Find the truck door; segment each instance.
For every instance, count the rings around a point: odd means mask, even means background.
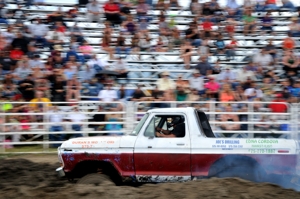
[[[139,134],[135,144],[134,155],[135,167],[137,180],[141,182],[152,182],[175,181],[189,180],[191,177],[191,169],[190,146],[190,134],[185,115],[181,114],[174,115],[170,114],[153,114],[145,123]],[[181,135],[181,137],[156,137],[155,133],[157,132],[156,127],[168,130],[172,133],[176,127],[170,127],[170,123],[175,116],[181,116],[185,121],[179,125],[186,127],[185,128],[185,134]]]

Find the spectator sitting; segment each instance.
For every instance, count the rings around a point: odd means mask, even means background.
[[[236,47],[238,46],[238,42],[232,37],[230,37],[231,40],[229,44],[227,46],[226,44],[226,49],[225,53],[227,58],[227,60],[229,60],[233,59],[236,53],[235,52]]]
[[[63,33],[65,35],[67,28],[66,30],[66,25],[65,27],[61,21],[57,21],[56,23],[55,21],[55,30],[57,30],[59,32]]]
[[[193,51],[193,47],[189,41],[187,40],[180,48],[181,54],[181,58],[183,59],[185,66],[186,69],[189,69],[190,68],[190,64],[191,58],[193,52],[191,51]]]
[[[13,31],[13,27],[14,28],[12,25],[8,25],[6,31],[2,32],[2,36],[4,37],[6,45],[5,47],[10,47],[10,45],[15,37],[15,35]]]
[[[178,85],[175,91],[176,101],[186,101],[188,97],[188,93],[186,89],[181,85],[179,87]]]
[[[225,42],[224,42],[222,34],[219,34],[215,42],[215,45],[217,49],[215,53],[213,54],[217,55],[221,54],[225,54],[225,49],[226,45],[225,47]]]
[[[300,25],[298,17],[292,17],[291,19],[292,23],[289,24],[289,31],[292,37],[299,37],[300,35]]]
[[[234,101],[235,99],[234,93],[231,88],[231,85],[229,84],[223,84],[222,89],[220,92],[219,97],[219,101],[224,102]]]
[[[274,113],[286,113],[288,108],[286,104],[284,104],[288,102],[287,101],[283,99],[283,97],[282,93],[278,93],[277,92],[276,97],[269,106],[269,107],[272,111]]]
[[[144,93],[142,89],[141,91],[141,85],[138,85],[137,87],[132,94],[132,96],[130,100],[133,101],[145,101],[147,99],[145,93]]]
[[[291,89],[291,92],[292,96],[299,98],[300,98],[300,80],[297,80],[294,84],[293,89]]]
[[[79,101],[80,99],[80,95],[81,85],[79,81],[77,80],[77,76],[75,75],[73,75],[72,78],[67,81],[67,91],[66,100],[69,101]]]
[[[254,82],[252,82],[250,86],[250,88],[245,89],[245,96],[249,99],[247,100],[252,101],[257,98],[261,100],[263,97],[263,92],[258,88]]]
[[[121,25],[126,32],[132,35],[134,35],[137,30],[137,25],[133,20],[133,18],[130,14],[125,21],[123,21],[122,25]]]
[[[284,65],[283,70],[285,71],[285,75],[286,77],[293,76],[297,76],[298,74],[299,69],[298,69],[300,62],[299,58],[296,56],[292,50],[288,50],[284,52],[286,53],[282,59],[282,64]]]
[[[103,85],[99,83],[97,78],[92,78],[89,82],[85,83],[82,84],[83,89],[82,89],[81,93],[82,95],[91,96],[98,96],[99,92],[103,89]]]
[[[80,57],[76,51],[77,50],[72,49],[71,45],[69,51],[67,51],[65,59],[65,61],[70,61],[70,57],[72,56],[76,59],[73,61],[81,62],[83,63],[84,62],[84,58]]]
[[[265,77],[263,80],[263,85],[262,83],[261,89],[263,93],[263,97],[264,101],[271,101],[273,97],[273,90],[274,84],[272,84],[271,79],[270,77]]]
[[[34,55],[33,59],[30,59],[28,63],[29,67],[32,68],[37,68],[44,69],[45,67],[44,63],[41,61],[40,56],[41,55]]]
[[[176,82],[176,87],[182,86],[184,89],[184,90],[188,92],[190,87],[190,85],[188,81],[183,79],[183,75],[181,74],[179,74],[177,79]]]
[[[47,47],[47,41],[45,37],[47,34],[49,30],[47,26],[44,23],[43,25],[40,18],[37,18],[35,24],[30,25],[29,29],[33,36],[36,42],[37,43],[41,43],[43,47]]]
[[[289,32],[287,33],[287,37],[283,40],[282,45],[283,50],[288,51],[286,50],[291,50],[295,49],[296,43],[294,39],[292,38],[292,34],[293,33]]]
[[[161,73],[161,78],[158,79],[156,83],[156,86],[157,84],[159,90],[162,91],[171,90],[175,89],[175,85],[176,85],[174,81],[170,79],[169,78],[169,74],[168,72],[165,72]]]
[[[99,91],[98,97],[100,100],[101,101],[105,102],[109,103],[107,102],[112,102],[116,100],[117,100],[118,96],[117,98],[117,91],[112,89],[112,84],[108,83],[105,88],[105,89]]]
[[[268,43],[269,44],[265,46],[265,48],[266,52],[270,54],[272,56],[274,63],[276,63],[276,59],[277,49],[275,45],[274,46],[273,42],[271,38]]]
[[[191,22],[188,29],[185,32],[185,36],[186,34],[185,38],[191,41],[193,46],[198,47],[201,45],[201,40],[200,38],[198,29],[196,24],[192,22]]]
[[[206,94],[211,98],[217,99],[218,98],[218,94],[220,86],[220,85],[215,81],[213,76],[211,76],[210,75],[209,80],[207,83],[206,82],[204,86],[206,90]]]
[[[4,8],[5,6],[5,4],[4,3],[0,3],[0,23],[4,23],[8,25],[7,17],[8,18],[9,17],[7,11],[8,10]]]
[[[24,52],[22,51],[20,46],[16,46],[12,51],[11,49],[10,55],[11,61],[12,59],[12,64],[14,65],[19,61],[20,61],[22,57],[24,54]]]
[[[146,0],[138,0],[138,3],[136,7],[136,11],[139,22],[142,17],[143,17],[147,18],[147,21],[149,21],[149,19],[147,17],[147,14],[150,9],[149,5],[144,1]]]
[[[14,80],[19,81],[23,80],[24,79],[30,74],[32,74],[33,71],[32,70],[29,66],[28,61],[19,61],[17,64],[16,70],[15,68],[13,75],[14,76]]]
[[[109,35],[105,34],[102,39],[101,47],[102,49],[103,50],[107,52],[108,52],[109,56],[109,59],[114,59],[114,55],[113,55],[115,51],[115,50],[111,45],[111,37]]]
[[[106,4],[105,4],[103,8],[104,8],[104,9],[106,20],[110,22],[113,26],[117,24],[121,24],[120,10],[117,4],[113,2],[115,1],[113,0],[108,0]]]
[[[201,14],[202,7],[201,3],[197,0],[192,0],[190,4],[190,9],[192,14],[200,16]]]
[[[48,22],[53,25],[55,25],[57,21],[58,22],[62,22],[64,21],[65,13],[63,12],[61,7],[58,7],[57,11],[55,11],[52,13],[48,15]]]
[[[41,112],[45,112],[46,109],[45,108],[53,106],[51,104],[51,103],[50,99],[44,97],[44,93],[40,91],[37,91],[36,93],[36,97],[29,102],[31,102],[30,106],[36,111]],[[40,102],[45,102],[43,103],[38,103]],[[40,118],[41,120],[41,117]]]
[[[236,75],[237,78],[236,79],[239,83],[243,83],[247,81],[248,78],[253,79],[251,80],[255,81],[257,80],[254,72],[250,70],[247,69],[247,66],[245,66],[241,69],[239,69]]]
[[[18,89],[21,93],[24,100],[25,98],[25,101],[29,101],[33,99],[34,97],[34,92],[35,82],[33,81],[33,77],[30,73],[27,77],[18,83],[19,87]]]
[[[82,33],[82,29],[79,27],[78,26],[77,22],[75,22],[74,26],[70,27],[70,35],[68,36],[73,37],[77,38],[76,39],[76,42],[79,42],[81,44],[84,40],[83,34]]]
[[[264,68],[268,67],[268,66],[272,65],[273,59],[271,55],[263,48],[262,50],[261,48],[261,52],[256,54],[255,56],[254,54],[253,60],[254,64],[256,64],[261,67]]]
[[[66,93],[65,89],[66,85],[66,81],[63,79],[62,75],[57,75],[52,85],[51,91],[52,101],[57,102],[63,102],[67,99],[65,97]]]
[[[84,65],[83,67],[82,65],[82,70],[80,71],[78,75],[81,82],[88,82],[94,78],[96,73],[95,69],[88,66],[89,65]]]
[[[202,56],[198,59],[200,60],[195,68],[195,69],[199,70],[200,74],[205,77],[206,76],[212,73],[212,68],[210,64],[207,60],[207,56]]]
[[[247,10],[245,13],[244,17],[243,15],[244,27],[244,35],[249,35],[247,34],[251,33],[253,34],[256,29],[256,19],[252,14],[250,10]]]
[[[199,94],[204,94],[204,80],[202,76],[201,75],[198,70],[194,70],[193,72],[193,76],[189,79],[189,85],[191,90],[194,89],[196,89],[197,90]]]
[[[268,34],[273,32],[273,18],[271,16],[271,12],[267,12],[265,16],[262,19],[262,21],[261,26],[262,24],[261,30],[262,30],[267,33],[268,33]]]
[[[92,0],[91,2],[86,5],[87,11],[87,16],[88,22],[92,22],[95,21],[99,23],[100,23],[101,14],[102,10],[98,2],[96,1],[98,0]]]
[[[222,71],[218,76],[218,80],[223,83],[230,83],[234,88],[238,83],[236,77],[236,76],[235,72],[232,71],[228,65],[225,69],[226,70],[222,70]]]
[[[29,41],[23,36],[22,32],[18,31],[16,34],[16,38],[14,38],[11,44],[11,45],[13,48],[20,47],[22,51],[22,52],[26,54],[28,51],[28,47]]]
[[[168,9],[173,8],[179,8],[180,10],[181,7],[178,2],[178,0],[170,0],[169,3],[169,5],[168,3],[166,8]]]
[[[106,69],[108,66],[108,62],[106,60],[99,58],[98,59],[96,54],[92,54],[92,55],[91,59],[87,62],[87,66],[91,69],[93,69],[97,72],[99,72]]]
[[[125,58],[126,57],[129,55],[130,51],[130,47],[128,47],[125,43],[125,38],[120,34],[117,39],[116,48],[116,53],[119,55],[123,54],[122,53],[126,54]]]
[[[69,60],[65,65],[65,67],[64,72],[63,72],[66,79],[66,80],[70,80],[74,74],[75,75],[76,75],[78,71],[77,72],[77,68],[76,66],[72,66],[72,64]]]
[[[231,131],[231,130],[235,131],[236,130],[240,130],[240,124],[232,124],[229,122],[238,122],[240,121],[238,115],[234,114],[222,114],[221,116],[221,120],[222,122],[226,122],[225,124],[221,124],[221,126],[220,126],[222,130]],[[233,112],[232,108],[229,104],[225,109],[225,112]],[[230,134],[225,134],[226,137],[230,136]]]
[[[64,44],[65,38],[64,34],[60,32],[56,29],[53,30],[49,31],[48,31],[46,36],[47,42],[46,44],[49,46],[50,50],[55,50],[53,49],[60,51],[62,51],[62,45]]]
[[[75,4],[73,8],[69,10],[68,10],[66,14],[68,18],[75,19],[77,18],[79,11],[79,5]]]
[[[296,7],[295,6],[291,1],[292,0],[282,0],[282,5],[283,3],[282,8],[290,9],[288,10],[291,12],[295,12],[296,11]]]
[[[78,50],[83,54],[85,60],[89,60],[90,59],[93,52],[93,47],[90,45],[89,45],[87,41],[83,41],[82,45],[80,46]]]
[[[90,122],[105,122],[105,114],[101,113],[102,112],[104,111],[104,107],[103,105],[99,105],[98,108],[98,112],[100,112],[100,113],[96,113],[93,117],[93,118],[88,121]],[[103,131],[105,126],[105,124],[91,124],[87,127],[92,128],[96,131]],[[96,134],[92,134],[92,136],[94,135]]]
[[[118,73],[116,76],[118,78],[126,78],[127,80],[128,71],[127,66],[127,62],[123,60],[121,56],[117,59],[118,60],[114,62],[110,68],[114,71]]]
[[[209,16],[206,16],[203,23],[201,24],[201,28],[203,32],[202,33],[202,37],[208,39],[213,38],[215,35],[213,31],[213,25],[214,25],[211,21]]]
[[[242,86],[238,85],[236,88],[235,92],[234,93],[235,101],[247,101],[247,97],[245,96],[244,91]]]

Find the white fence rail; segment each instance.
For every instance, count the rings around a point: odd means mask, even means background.
[[[291,104],[279,102],[224,102],[206,101],[196,102],[192,101],[188,102],[178,102],[172,101],[154,102],[150,101],[136,102],[114,102],[108,103],[97,101],[81,101],[79,102],[37,102],[33,103],[27,102],[1,102],[0,123],[0,152],[14,152],[23,151],[22,146],[39,146],[40,152],[48,152],[49,148],[57,146],[65,140],[71,137],[84,136],[107,135],[117,135],[130,133],[134,125],[145,113],[149,109],[157,107],[181,107],[192,106],[204,111],[209,118],[214,133],[219,137],[240,137],[245,138],[262,137],[291,138],[299,140],[299,122],[300,116],[298,112],[300,104]],[[232,115],[238,117],[238,121],[230,121],[230,124],[240,124],[240,129],[226,129],[226,125],[229,121],[222,121],[222,115]],[[286,111],[281,113],[272,112],[272,107],[276,104],[285,107]],[[14,149],[9,148],[14,147]]]

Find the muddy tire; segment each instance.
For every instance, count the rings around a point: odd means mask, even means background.
[[[235,177],[255,182],[264,182],[265,180],[266,174],[263,168],[256,162],[246,157],[232,156],[226,159],[222,159],[214,164],[210,169],[209,172],[209,177],[216,177],[220,178]]]
[[[93,173],[91,174],[89,174],[83,177],[77,181],[77,184],[91,184],[105,186],[111,186],[116,184],[111,180],[112,179],[108,176],[103,174]]]

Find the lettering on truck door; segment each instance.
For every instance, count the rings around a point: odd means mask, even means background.
[[[168,114],[157,114],[153,113],[145,123],[139,134],[135,144],[134,155],[135,165],[137,180],[141,182],[152,182],[175,181],[179,181],[190,180],[191,176],[190,143],[190,136],[185,115],[181,114],[174,115]],[[168,130],[172,133],[175,128],[171,127],[171,123],[174,116],[179,116],[186,120],[182,124],[179,124],[185,128],[185,133],[179,137],[160,137],[156,136],[157,128],[165,129],[164,131]]]

